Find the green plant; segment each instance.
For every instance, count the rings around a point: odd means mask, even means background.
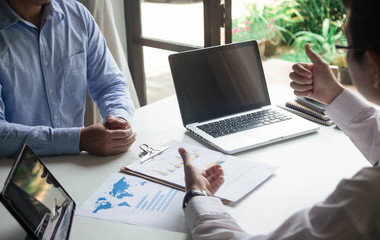
[[[283,25],[286,22],[293,22],[291,23],[302,21],[301,16],[294,7],[296,4],[296,0],[275,0],[270,4],[264,6],[262,10],[258,8],[257,4],[253,3],[246,4],[242,1],[246,9],[246,13],[238,19],[233,19],[232,23],[233,27],[232,34],[233,32],[233,42],[254,39],[266,39],[275,45],[279,44],[280,40],[286,41],[285,35],[292,36],[292,33],[287,30]]]
[[[301,31],[294,34],[294,40],[291,45],[294,47],[296,58],[295,60],[297,61],[304,58],[304,47],[306,43],[309,43],[313,49],[315,51],[319,54],[330,64],[334,64],[339,63],[342,56],[336,49],[335,45],[338,43],[342,44],[346,39],[341,28],[335,25],[330,24],[330,18],[326,18],[323,20],[322,27],[319,33],[310,32],[306,31]],[[300,53],[302,55],[299,57]]]
[[[311,43],[313,48],[327,60],[331,64],[335,64],[341,66],[345,66],[344,57],[336,51],[335,42],[344,42],[345,38],[342,32],[342,25],[346,17],[345,10],[340,0],[274,0],[260,8],[254,3],[246,4],[242,1],[246,8],[246,13],[238,19],[233,19],[233,41],[243,41],[251,39],[267,39],[276,45],[281,41],[287,43],[287,46],[293,46],[294,50],[285,50],[286,55],[281,56],[281,58],[293,61],[303,61],[307,60],[303,47],[307,42]]]
[[[329,18],[332,25],[341,26],[341,22],[346,18],[345,14],[346,14],[344,6],[340,0],[297,0],[297,9],[303,20],[302,24],[297,24],[286,26],[287,30],[288,30],[294,33],[301,31],[307,31],[315,33],[319,32],[322,26],[324,19]]]
[[[247,12],[242,16],[238,19],[233,19],[232,22],[233,29],[232,30],[233,41],[235,42],[240,41],[244,41],[254,39],[258,40],[265,38],[271,34],[271,30],[268,25],[268,22],[262,15],[256,4],[245,4]]]
[[[287,39],[292,39],[294,35],[291,30],[292,26],[302,24],[304,21],[304,19],[299,11],[299,5],[297,0],[273,0],[270,4],[264,5],[262,14],[265,19],[269,19],[273,23],[273,27],[276,31],[276,33],[285,44],[289,40]]]

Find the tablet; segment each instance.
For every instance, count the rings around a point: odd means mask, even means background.
[[[0,200],[26,231],[29,239],[68,239],[76,205],[73,200],[54,177],[33,151],[25,144],[22,150],[14,164],[4,186],[0,196]]]

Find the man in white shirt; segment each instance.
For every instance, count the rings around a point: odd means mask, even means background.
[[[353,178],[342,180],[331,194],[322,202],[315,205],[309,209],[301,210],[293,215],[274,231],[266,235],[254,236],[244,232],[235,221],[227,212],[219,199],[211,197],[223,183],[223,170],[219,167],[214,167],[201,174],[197,168],[193,165],[190,157],[184,149],[178,149],[184,160],[187,193],[184,200],[184,210],[188,226],[194,239],[332,239],[380,239],[380,168],[377,164],[380,158],[380,120],[379,112],[373,107],[368,105],[339,83],[324,60],[311,49],[310,45],[306,44],[305,50],[312,64],[298,63],[293,66],[293,72],[289,74],[292,81],[290,85],[294,90],[295,95],[314,99],[329,105],[326,113],[352,141],[368,160],[375,166],[361,169]],[[345,31],[349,46],[347,48],[347,61],[351,77],[360,93],[370,101],[376,104],[380,104],[380,35],[375,32],[379,21],[380,4],[379,0],[342,0],[348,11],[348,16]]]

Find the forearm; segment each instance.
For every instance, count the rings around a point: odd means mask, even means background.
[[[107,83],[102,86],[98,86],[95,91],[91,94],[95,102],[98,106],[103,118],[106,119],[108,115],[112,115],[116,117],[122,118],[131,123],[132,118],[134,114],[135,108],[132,100],[130,96],[129,89],[122,75],[117,74],[112,80],[106,81]]]
[[[274,231],[266,235],[251,235],[243,231],[231,216],[227,212],[219,200],[211,197],[194,197],[185,209],[185,215],[188,227],[191,232],[194,239],[240,239],[263,240],[278,240],[285,239],[289,240],[332,239],[336,240],[373,239],[377,239],[380,235],[380,223],[378,202],[380,201],[380,185],[378,184],[380,180],[380,167],[375,167],[371,168],[364,168],[351,179],[342,180],[332,194],[324,201],[315,205],[310,209],[304,209],[294,214],[290,217]]]
[[[36,154],[40,156],[67,154],[79,154],[79,142],[80,128],[61,128],[55,129],[45,126],[32,126],[34,127],[0,121],[0,158],[7,157],[15,157],[21,149],[24,143],[25,144],[29,145]]]
[[[380,144],[380,116],[377,109],[367,104],[357,97],[349,90],[346,90],[334,100],[327,109],[326,113],[337,125],[347,135],[366,158],[373,164],[380,160],[380,148],[378,147]]]
[[[193,197],[189,202],[188,206],[184,209],[186,220],[188,227],[192,234],[192,239],[216,239],[221,240],[226,239],[240,239],[250,237],[250,235],[241,229],[241,228],[236,222],[228,213],[219,199],[212,197]]]
[[[283,239],[302,240],[308,239],[323,240],[345,240],[368,239],[379,239],[372,234],[378,234],[379,230],[379,209],[378,204],[380,197],[379,190],[380,168],[376,167],[372,168],[365,168],[360,171],[351,179],[345,179],[341,181],[333,192],[322,202],[315,204],[312,208],[302,210],[294,214],[285,221],[281,226],[271,233],[266,235],[264,239],[275,239],[279,240]]]
[[[270,240],[291,239],[295,240],[316,239],[318,238],[307,238],[310,234],[310,230],[307,217],[308,210],[303,210],[298,212],[285,221],[279,228],[267,235],[253,235],[244,231],[228,213],[221,202],[221,201],[215,198],[210,198],[206,199],[203,197],[199,197],[191,200],[185,210],[185,215],[187,224],[192,234],[192,238],[197,240],[208,239],[228,240],[233,239],[266,240]]]

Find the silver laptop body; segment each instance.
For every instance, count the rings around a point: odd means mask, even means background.
[[[283,140],[318,131],[318,125],[279,108],[271,104],[262,65],[256,41],[248,41],[172,54],[168,56],[181,114],[183,124],[188,131],[217,149],[225,153],[231,154]],[[216,121],[224,127],[221,131],[213,129]],[[257,124],[252,125],[253,117]]]

